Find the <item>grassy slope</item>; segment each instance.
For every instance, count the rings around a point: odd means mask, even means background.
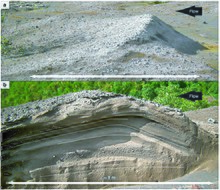
[[[9,91],[6,89],[1,91],[2,98],[1,100],[2,108],[10,106],[14,106],[32,101],[45,99],[50,97],[57,96],[72,92],[76,92],[84,90],[96,90],[98,89],[103,91],[119,93],[145,99],[146,100],[151,100],[164,105],[181,109],[183,111],[194,110],[209,107],[214,105],[218,105],[218,82],[188,82],[184,81],[176,82],[122,82],[116,81],[118,82],[11,82]],[[178,94],[179,95],[194,90],[203,92],[203,100],[194,102],[186,100],[182,98],[178,98]]]

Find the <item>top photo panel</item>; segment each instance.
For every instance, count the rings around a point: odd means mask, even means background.
[[[186,2],[182,1],[168,2],[152,1],[130,2],[99,2],[95,1],[91,2],[18,2],[14,1],[9,3],[8,9],[3,7],[1,11],[1,81],[57,80],[134,80],[218,80],[218,1],[207,2],[199,1]]]

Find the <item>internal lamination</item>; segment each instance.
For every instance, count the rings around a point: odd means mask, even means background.
[[[161,106],[152,102],[147,102],[129,97],[116,95],[109,93],[104,94],[98,91],[90,91],[72,94],[50,99],[43,102],[44,107],[39,110],[35,109],[41,102],[35,102],[24,105],[3,110],[3,116],[6,117],[7,113],[11,115],[15,114],[17,119],[10,118],[11,122],[4,118],[3,137],[3,160],[2,165],[4,172],[3,181],[76,181],[105,181],[110,176],[116,181],[152,181],[156,180],[163,181],[185,174],[186,171],[191,168],[199,154],[199,150],[196,149],[197,137],[197,126],[186,117],[183,113],[178,110]],[[23,120],[21,120],[20,110],[30,107],[33,109],[29,113],[21,111],[26,114]],[[53,103],[57,98],[59,103]],[[10,124],[7,129],[7,120]],[[11,125],[14,121],[15,126]]]

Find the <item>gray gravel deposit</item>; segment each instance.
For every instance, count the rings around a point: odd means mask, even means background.
[[[149,3],[133,2],[66,2],[35,3],[21,4],[17,3],[10,3],[10,10],[4,13],[6,18],[2,24],[2,35],[10,42],[2,56],[2,80],[37,80],[30,77],[33,75],[50,75],[54,74],[65,75],[181,75],[199,75],[198,79],[213,80],[217,79],[217,7],[216,2],[199,2],[195,5],[203,7],[204,13],[202,17],[193,17],[175,12],[177,10],[191,6],[191,2],[172,2],[154,5]]]

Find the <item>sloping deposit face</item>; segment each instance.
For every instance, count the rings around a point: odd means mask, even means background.
[[[104,186],[42,185],[10,185],[5,183],[10,181],[19,182],[24,182],[28,181],[35,182],[108,182],[112,181],[119,182],[141,182],[164,181],[169,180],[184,175],[200,163],[204,158],[208,154],[216,148],[211,142],[210,137],[198,129],[197,125],[190,120],[179,110],[161,106],[155,103],[140,100],[130,97],[97,91],[81,91],[83,92],[69,94],[62,96],[40,101],[33,102],[14,107],[6,108],[2,110],[2,129],[3,135],[2,150],[2,180],[4,188],[100,188]]]
[[[212,79],[216,72],[204,63],[207,58],[218,59],[206,55],[198,58],[197,53],[207,49],[204,46],[192,39],[178,32],[166,22],[148,13],[148,8],[140,15],[129,14],[129,12],[118,11],[112,10],[113,5],[105,2],[102,6],[98,4],[96,9],[90,3],[80,5],[76,3],[62,3],[63,10],[58,8],[60,4],[46,4],[44,8],[30,12],[23,12],[19,9],[14,13],[12,9],[4,25],[3,36],[12,41],[8,48],[8,53],[3,54],[2,77],[5,80],[34,80],[30,76],[34,75],[53,74],[72,74],[79,75],[92,74],[99,75],[108,74],[112,75],[123,74],[143,74],[152,75],[152,73],[158,75],[168,74],[185,75],[196,74],[206,79]],[[207,70],[214,75],[212,76],[203,72]],[[27,21],[28,14],[33,19]],[[183,17],[179,12],[175,17],[178,20],[176,16]],[[196,24],[194,19],[190,26]],[[20,16],[20,21],[15,19]],[[179,26],[183,23],[179,21]],[[59,9],[60,14],[56,13]],[[65,10],[63,6],[66,6],[66,12]]]

